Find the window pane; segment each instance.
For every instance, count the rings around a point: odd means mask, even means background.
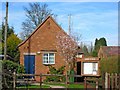
[[[46,61],[44,61],[44,63],[49,63]]]
[[[54,63],[54,53],[50,53],[49,56],[49,63]]]
[[[44,57],[48,57],[48,54],[46,53],[45,52]]]
[[[51,57],[54,57],[54,53],[49,53],[50,58]]]
[[[51,61],[54,61],[54,57],[49,57],[50,62]]]
[[[44,57],[43,59],[44,61],[48,61],[48,57]]]
[[[48,62],[51,64],[52,64],[55,62],[53,61]]]
[[[48,54],[46,52],[43,56],[43,63],[48,63]]]

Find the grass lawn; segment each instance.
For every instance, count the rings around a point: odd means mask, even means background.
[[[69,83],[68,88],[84,88],[84,85],[80,84],[70,84]]]
[[[40,86],[38,85],[30,85],[28,86],[20,86],[16,88],[40,88]],[[50,87],[46,85],[42,85],[42,88],[50,88]]]
[[[50,83],[48,84],[46,84],[42,85],[42,88],[50,88],[50,86],[61,86],[65,87],[67,86],[64,84],[57,84],[51,83],[53,84]],[[66,87],[70,88],[84,88],[84,85],[82,84],[68,84],[68,86]],[[16,87],[19,88],[40,88],[40,86],[38,85],[29,85],[28,87],[24,86]]]
[[[67,87],[70,88],[84,88],[84,84],[68,84]],[[45,85],[49,85],[50,87],[50,85],[57,86],[61,86],[66,87],[66,85],[65,84],[61,84],[51,83],[45,83]]]

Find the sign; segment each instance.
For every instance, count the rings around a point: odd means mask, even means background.
[[[87,58],[82,61],[81,62],[81,75],[84,76],[99,76],[99,60],[96,60],[93,58],[90,59],[89,57],[89,59]]]
[[[89,62],[84,62],[83,65],[83,74],[84,74],[88,75],[86,74],[93,75],[97,75],[98,69],[98,63],[93,62],[95,63]]]

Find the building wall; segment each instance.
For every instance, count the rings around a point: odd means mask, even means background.
[[[62,32],[63,32],[60,27],[57,26],[53,20],[54,19],[48,18],[47,22],[46,20],[45,22],[27,41],[20,46],[19,45],[20,55],[20,64],[23,64],[24,66],[24,54],[26,53],[30,53],[35,54],[35,74],[38,74],[43,73],[41,74],[46,74],[49,70],[48,66],[44,65],[43,65],[42,61],[42,57],[43,53],[41,51],[42,50],[55,50],[58,52],[55,52],[55,64],[52,66],[55,66],[57,68],[62,67],[60,66],[66,65],[64,60],[63,59],[60,55],[61,54],[57,51],[56,44],[57,46],[56,41],[57,43],[56,36],[57,32],[61,31]],[[41,53],[39,54],[36,53],[40,51]]]

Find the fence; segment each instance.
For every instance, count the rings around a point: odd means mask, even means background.
[[[85,77],[84,80],[84,84],[85,90],[92,88],[93,90],[93,88],[97,90],[98,90],[99,86],[99,77]]]
[[[113,74],[107,73],[106,72],[103,78],[93,77],[85,77],[84,79],[84,83],[85,89],[92,88],[96,88],[96,90],[101,89],[105,88],[103,89],[114,90],[120,90],[120,74],[114,73],[115,74],[111,73]]]
[[[64,75],[52,74],[41,74],[43,73],[39,74],[16,74],[14,71],[13,76],[13,88],[16,88],[16,84],[19,83],[23,83],[29,85],[27,84],[35,83],[39,83],[41,89],[43,84],[44,84],[43,79],[45,77],[50,76],[55,77],[53,76],[61,77],[65,77],[65,81],[63,82],[53,82],[56,83],[64,83],[66,88],[69,86],[67,86],[68,84],[69,82],[70,84],[69,79],[71,77],[83,77],[80,75],[66,75],[68,74]],[[27,77],[25,76],[29,77],[34,76],[35,77],[39,77],[39,81],[33,80],[28,79],[30,78],[25,78],[21,80],[17,79],[17,77]],[[51,82],[50,81],[50,83],[51,83]]]
[[[108,89],[114,90],[115,89],[120,90],[120,74],[114,73],[116,74],[111,73],[113,74],[107,73],[105,73],[105,88],[110,88]]]
[[[54,77],[55,76],[61,77],[65,77],[65,81],[63,82],[53,82],[56,83],[61,83],[65,84],[66,88],[67,88],[69,82],[69,78],[72,77],[83,77],[80,75],[66,75],[50,74],[16,74],[15,72],[11,75],[3,73],[1,74],[12,78],[10,82],[11,82],[14,89],[15,89],[17,84],[20,83],[26,84],[26,86],[32,83],[39,83],[40,88],[42,88],[42,86],[44,83],[43,81],[44,77],[50,76]],[[96,77],[92,78],[93,77],[85,77],[84,80],[84,87],[85,89],[90,88],[96,88],[96,90],[100,88],[99,87],[101,84],[103,89],[104,88],[112,90],[117,89],[115,90],[120,90],[120,74],[112,74],[106,73],[104,78],[103,78],[102,82],[100,82],[100,78]],[[25,78],[20,80],[20,79],[17,78],[20,77],[27,77],[25,76],[29,77],[27,76],[31,77],[32,76],[37,77],[35,76],[39,77],[39,81],[33,80],[28,79],[30,78]]]

